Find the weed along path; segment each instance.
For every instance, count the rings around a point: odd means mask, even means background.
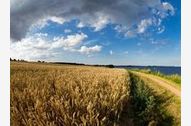
[[[137,72],[133,71],[133,73],[141,77],[149,80],[153,82],[153,83],[165,88],[165,89],[170,91],[175,95],[180,97],[181,95],[180,89],[179,89],[173,85],[177,85],[172,83],[174,82],[171,82],[160,77],[153,75],[143,73],[139,72]]]
[[[157,113],[157,114],[156,118],[160,118],[157,120],[157,124],[158,122],[162,123],[160,125],[176,126],[180,126],[181,124],[181,97],[180,87],[176,84],[170,81],[160,77],[153,75],[140,72],[134,71],[129,70],[130,75],[131,79],[131,83],[130,88],[131,86],[131,92],[129,93],[133,94],[133,100],[136,104],[133,104],[133,106],[138,107],[145,103],[147,104],[149,100],[149,105],[147,106],[152,106],[153,109],[149,109],[149,113],[145,112],[147,113],[145,115],[153,113]],[[137,104],[136,101],[140,101],[141,100],[142,101],[140,104],[136,105]],[[149,107],[143,110],[143,113],[144,111],[151,107]],[[134,111],[137,111],[136,107]],[[142,120],[142,117],[138,118]],[[155,98],[152,100],[153,96]],[[143,102],[142,99],[142,98],[144,98]]]

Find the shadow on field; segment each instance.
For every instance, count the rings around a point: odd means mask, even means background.
[[[134,74],[130,73],[131,82],[130,85],[130,95],[129,106],[128,104],[125,112],[124,110],[121,116],[121,126],[126,126],[125,118],[128,118],[129,121],[129,118],[132,122],[131,126],[132,125],[137,126],[172,126],[173,124],[173,116],[172,116],[167,112],[165,108],[169,103],[169,99],[170,101],[171,97],[162,97],[154,95],[157,94],[150,88],[140,79],[136,76]]]

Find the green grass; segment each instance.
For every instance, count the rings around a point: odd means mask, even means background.
[[[153,71],[150,69],[132,69],[135,71],[146,73],[158,76],[166,79],[176,83],[177,85],[181,85],[181,76],[177,74],[167,75],[164,74],[158,71]]]
[[[166,109],[167,104],[166,102],[168,98],[167,97],[163,97],[157,96],[154,90],[152,89],[142,81],[139,77],[134,75],[135,74],[130,73],[131,82],[130,87],[130,104],[131,108],[129,112],[129,115],[132,119],[133,117],[133,122],[135,126],[173,126],[174,121],[173,117],[174,119],[173,115],[169,114]]]

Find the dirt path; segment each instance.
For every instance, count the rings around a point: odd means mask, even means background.
[[[177,88],[171,85],[176,85],[172,83],[174,82],[171,82],[160,77],[159,77],[152,75],[139,72],[137,72],[133,71],[133,73],[141,77],[147,78],[148,79],[156,84],[157,84],[162,87],[163,87],[168,90],[170,91],[177,96],[181,97],[179,96],[181,96],[181,91]]]

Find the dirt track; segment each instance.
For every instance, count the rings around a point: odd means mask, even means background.
[[[170,91],[177,96],[181,97],[179,96],[181,96],[181,91],[177,88],[171,85],[176,85],[172,83],[174,82],[171,82],[160,77],[159,77],[152,75],[139,72],[132,72],[135,74],[141,77],[147,78],[148,79],[156,84],[160,85],[160,86],[165,88],[166,89]]]

